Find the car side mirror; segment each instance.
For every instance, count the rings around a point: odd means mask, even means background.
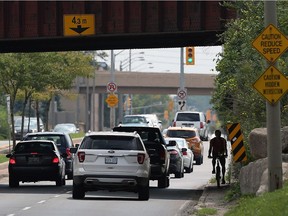
[[[70,150],[71,153],[75,154],[77,152],[78,148],[78,147],[71,147]],[[76,146],[78,145],[79,146],[79,144],[76,144]]]
[[[182,148],[182,152],[187,152],[187,148]]]
[[[207,120],[208,125],[211,121],[209,120]]]

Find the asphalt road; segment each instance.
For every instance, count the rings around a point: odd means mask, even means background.
[[[58,215],[65,216],[78,215],[93,216],[98,215],[103,216],[110,215],[125,216],[129,215],[146,216],[155,215],[176,216],[180,216],[182,211],[189,205],[196,205],[202,193],[205,186],[212,177],[211,170],[211,161],[204,156],[204,163],[199,166],[194,165],[194,173],[185,174],[184,178],[176,179],[171,174],[170,187],[165,189],[158,189],[156,181],[150,181],[150,199],[147,201],[138,201],[137,194],[125,192],[110,192],[106,191],[88,192],[83,200],[73,200],[71,192],[72,190],[72,180],[66,180],[66,186],[60,187],[56,187],[54,182],[20,183],[20,188],[8,188],[8,177],[0,179],[0,216],[15,216],[19,215],[24,216],[43,216]],[[208,147],[208,142],[204,142],[205,156],[207,155]]]

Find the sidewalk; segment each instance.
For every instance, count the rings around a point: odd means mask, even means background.
[[[216,183],[214,184],[209,184],[205,186],[203,193],[200,198],[197,205],[195,206],[192,205],[186,208],[181,214],[181,216],[195,216],[199,215],[197,212],[203,210],[201,211],[205,211],[205,209],[213,209],[217,211],[217,213],[212,215],[215,216],[224,216],[224,215],[231,207],[235,205],[235,203],[233,202],[229,202],[225,200],[225,196],[226,192],[230,189],[230,185],[228,184],[221,186],[221,188],[217,188]],[[201,214],[201,215],[205,215],[206,214]]]
[[[7,177],[8,177],[8,162],[3,162],[5,163],[0,163],[0,178]]]

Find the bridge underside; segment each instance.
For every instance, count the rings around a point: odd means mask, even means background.
[[[184,46],[206,46],[221,45],[217,35],[224,31],[227,20],[232,19],[236,17],[236,13],[220,5],[221,1],[0,1],[0,52],[27,52],[60,51],[93,50],[118,49],[145,48],[186,47]],[[75,16],[78,15],[92,15],[95,19],[95,23],[88,28],[95,28],[94,34],[84,35],[85,32],[74,35],[68,35],[64,33],[64,17],[68,15]]]
[[[115,72],[115,81],[117,84],[118,89],[117,92],[123,94],[177,94],[179,83],[180,73],[159,73],[137,72]],[[187,90],[188,95],[211,95],[215,87],[214,82],[216,75],[210,74],[193,74],[189,73],[184,75],[185,79],[185,87]],[[91,79],[88,80],[84,79],[78,80],[79,93],[83,94],[87,94],[87,88],[89,93],[107,93],[106,85],[110,82],[111,78],[110,72],[106,71],[96,71],[95,80]],[[93,86],[94,82],[95,84],[94,89]],[[76,88],[76,82],[75,85]]]

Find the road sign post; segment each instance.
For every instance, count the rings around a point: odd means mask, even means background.
[[[282,148],[280,134],[280,130],[281,126],[280,122],[280,102],[278,101],[287,90],[287,79],[281,72],[276,69],[277,65],[276,60],[281,54],[285,52],[288,46],[288,40],[275,26],[277,25],[276,6],[276,1],[264,1],[264,17],[266,29],[256,38],[252,44],[267,60],[266,64],[268,68],[260,78],[254,83],[254,87],[267,99],[266,104],[267,138],[268,173],[268,188],[269,192],[279,189],[283,187],[282,158]]]

